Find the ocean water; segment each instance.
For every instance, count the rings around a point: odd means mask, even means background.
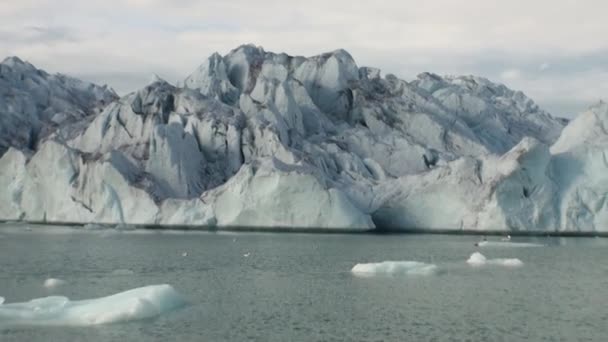
[[[101,297],[145,285],[170,284],[188,301],[185,306],[152,319],[88,327],[5,327],[0,330],[0,341],[371,341],[525,341],[606,341],[608,333],[608,240],[597,238],[514,238],[514,241],[541,244],[545,247],[515,248],[496,246],[478,248],[473,245],[480,237],[439,235],[356,235],[273,233],[220,233],[81,231],[54,228],[29,230],[0,226],[0,295],[6,299],[5,304],[53,295],[64,295],[74,300]],[[358,277],[349,272],[356,263],[388,261],[417,261],[437,265],[437,272],[427,275],[381,275]],[[472,267],[465,262],[475,250],[490,258],[518,258],[525,264],[520,267],[502,267],[498,265]],[[47,278],[59,278],[68,282],[51,290],[42,285]]]

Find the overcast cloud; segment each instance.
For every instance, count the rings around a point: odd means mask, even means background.
[[[608,2],[597,0],[514,0],[506,1],[484,0],[436,0],[425,3],[412,0],[378,0],[374,1],[334,0],[283,1],[267,0],[115,0],[93,1],[61,0],[0,0],[0,57],[16,55],[50,72],[60,72],[100,83],[107,83],[123,95],[144,85],[154,72],[172,82],[182,80],[213,52],[226,53],[241,44],[250,43],[263,46],[267,50],[302,55],[312,55],[339,48],[348,50],[360,66],[375,66],[409,80],[424,71],[446,74],[475,74],[523,91],[552,113],[570,117],[601,98],[608,99],[608,25],[606,21]]]

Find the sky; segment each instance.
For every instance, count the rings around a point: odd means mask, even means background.
[[[0,0],[0,57],[18,56],[49,72],[59,72],[112,87],[122,95],[146,85],[155,73],[173,83],[184,79],[213,52],[225,54],[242,44],[253,43],[269,51],[308,56],[343,48],[350,52],[359,66],[374,66],[409,81],[425,70],[442,75],[472,74],[485,77],[514,89],[522,90],[542,107],[557,116],[572,117],[600,99],[608,100],[608,0],[432,0],[378,0],[372,1],[338,0],[277,1],[273,0],[107,0],[100,1],[55,0]]]

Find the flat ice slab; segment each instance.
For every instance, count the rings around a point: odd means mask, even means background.
[[[429,264],[415,261],[386,261],[378,263],[361,263],[354,266],[351,271],[354,275],[368,277],[379,275],[429,275],[434,274],[437,270],[437,266],[433,264]]]
[[[488,259],[482,254],[478,252],[474,252],[466,262],[470,265],[476,267],[488,265],[493,265],[509,267],[518,267],[523,266],[523,262],[519,259],[515,258],[506,258]]]
[[[144,319],[154,317],[182,306],[185,302],[180,294],[172,286],[164,284],[148,286],[130,290],[109,296],[93,299],[73,301],[66,297],[56,296],[34,299],[28,302],[5,304],[0,305],[0,328],[6,326],[88,326]]]
[[[59,287],[64,285],[68,283],[67,282],[61,279],[51,278],[47,279],[46,279],[43,285],[45,286],[43,287],[50,288],[48,289]]]
[[[531,243],[522,243],[518,242],[502,241],[482,241],[477,244],[477,246],[482,247],[495,247],[510,248],[531,247],[543,247],[545,246],[541,244]]]

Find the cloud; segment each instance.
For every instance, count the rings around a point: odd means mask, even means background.
[[[0,38],[6,43],[8,42],[14,44],[35,44],[39,43],[44,44],[51,45],[58,42],[65,41],[71,41],[76,42],[78,39],[75,30],[65,27],[57,26],[53,27],[45,26],[25,26],[18,30],[0,30]]]
[[[558,79],[565,82],[558,87],[573,86],[565,95],[576,99],[589,98],[588,91],[597,96],[605,90],[601,84],[590,85],[596,90],[587,90],[577,85],[601,81],[593,74],[607,71],[608,40],[596,38],[608,36],[605,14],[608,10],[608,2],[597,0],[574,1],[474,0],[463,1],[441,0],[426,2],[411,0],[386,0],[374,3],[373,11],[368,2],[344,0],[308,0],[305,5],[276,0],[232,0],[228,1],[196,0],[116,0],[94,1],[60,0],[5,0],[0,8],[0,56],[17,55],[51,72],[62,72],[75,75],[94,75],[94,80],[114,86],[122,93],[141,87],[150,74],[157,73],[171,81],[184,78],[213,52],[226,53],[242,43],[262,44],[267,50],[302,55],[312,55],[339,48],[348,49],[360,65],[377,66],[390,73],[410,79],[420,72],[431,71],[441,74],[476,74],[507,83],[531,95],[542,94],[538,102],[552,107],[563,100],[564,93],[559,93],[549,81]],[[537,89],[541,86],[548,86],[548,90]]]

